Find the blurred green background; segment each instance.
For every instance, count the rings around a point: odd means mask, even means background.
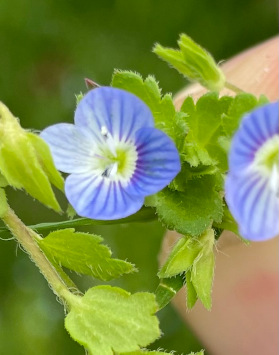
[[[85,90],[83,78],[88,77],[103,85],[109,85],[114,68],[136,70],[144,76],[154,74],[164,92],[176,92],[187,83],[176,71],[170,69],[150,52],[154,42],[167,46],[175,46],[179,33],[185,32],[211,52],[217,61],[226,59],[244,49],[278,33],[277,0],[213,0],[209,1],[183,0],[99,0],[59,0],[0,0],[0,98],[20,120],[24,127],[39,130],[50,124],[62,121],[72,122],[75,105],[74,94]],[[0,300],[0,354],[15,355],[43,355],[84,354],[84,349],[71,340],[63,328],[63,310],[46,284],[44,279],[27,257],[13,241],[0,241],[0,269],[1,277]],[[139,272],[136,276],[126,276],[114,283],[130,291],[154,291],[156,287],[157,257],[164,230],[157,222],[152,223],[81,229],[102,235],[116,257],[127,259],[137,265]],[[186,353],[202,347],[170,306],[159,313],[164,336],[151,347]],[[7,189],[11,205],[27,224],[63,219],[37,203],[23,193]],[[91,278],[73,276],[83,290],[96,283]],[[62,204],[66,205],[61,196]]]

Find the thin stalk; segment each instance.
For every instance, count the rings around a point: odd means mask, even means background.
[[[35,240],[39,237],[34,231],[25,226],[23,222],[21,221],[10,207],[8,207],[7,211],[2,217],[2,219],[8,228],[14,236],[23,247],[29,255],[30,259],[34,262],[47,281],[50,287],[53,291],[63,302],[66,301],[70,305],[72,300],[72,296],[74,296],[69,290],[65,283],[61,277],[47,258],[41,250]]]
[[[237,94],[243,93],[246,91],[244,91],[233,84],[229,82],[226,81],[225,83],[225,87],[230,90],[236,93]]]

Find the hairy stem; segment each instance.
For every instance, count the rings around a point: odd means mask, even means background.
[[[236,93],[237,94],[244,93],[244,91],[233,84],[229,82],[226,81],[225,83],[225,87],[230,90]]]
[[[30,259],[34,262],[46,279],[54,293],[64,302],[65,301],[69,304],[72,302],[68,302],[72,299],[72,295],[68,288],[66,284],[53,266],[41,250],[35,240],[39,237],[34,231],[25,226],[10,207],[8,207],[7,211],[2,217],[2,219],[7,226],[11,232],[26,251],[29,255]]]

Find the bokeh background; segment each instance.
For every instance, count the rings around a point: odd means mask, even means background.
[[[200,0],[132,0],[79,0],[0,0],[0,98],[20,120],[24,127],[39,130],[51,124],[63,121],[72,122],[75,105],[75,94],[85,90],[83,78],[88,77],[103,85],[109,85],[114,68],[135,70],[143,75],[154,74],[164,92],[176,92],[186,85],[186,80],[151,53],[152,45],[157,41],[166,46],[175,46],[179,33],[185,32],[210,51],[218,61],[226,59],[246,48],[275,35],[278,31],[277,0]],[[14,241],[0,240],[0,354],[15,355],[43,355],[84,354],[83,348],[70,339],[63,327],[63,310],[46,284],[42,276]],[[141,291],[154,291],[157,284],[157,257],[164,231],[158,222],[112,227],[84,228],[80,230],[101,234],[112,249],[115,257],[127,259],[137,265],[140,271],[136,275],[123,277],[114,283],[132,292]],[[164,337],[151,346],[155,349],[159,347],[183,353],[199,350],[202,346],[169,305],[159,314]],[[49,221],[57,221],[66,217],[56,215],[21,192],[16,192],[8,188],[7,192],[11,205],[27,224]],[[73,276],[82,289],[97,284],[91,278]],[[60,196],[62,203],[66,207],[65,200]],[[6,233],[2,238],[10,238]]]

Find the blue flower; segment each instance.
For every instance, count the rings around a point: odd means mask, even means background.
[[[156,193],[168,185],[180,170],[180,161],[178,152],[172,140],[164,133],[154,127],[154,121],[150,109],[138,98],[132,94],[119,89],[107,87],[101,87],[93,90],[86,94],[78,105],[75,113],[74,124],[61,123],[49,127],[42,131],[41,136],[50,147],[56,168],[61,171],[70,174],[65,180],[65,193],[69,201],[79,215],[94,219],[110,220],[123,218],[137,212],[143,205],[145,196]]]
[[[255,241],[260,241],[269,239],[279,234],[279,163],[278,159],[279,141],[279,128],[278,103],[271,103],[257,109],[244,117],[238,130],[233,138],[229,158],[229,171],[226,182],[225,191],[226,200],[232,214],[239,225],[240,234],[247,239]]]

